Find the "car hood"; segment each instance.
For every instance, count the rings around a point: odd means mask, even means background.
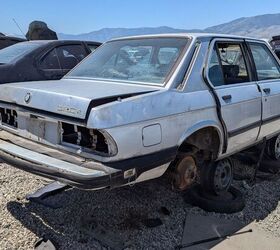
[[[17,83],[6,84],[0,85],[0,101],[11,103],[30,108],[81,119],[85,119],[89,108],[105,104],[116,100],[120,98],[126,98],[132,96],[159,90],[159,87],[148,86],[132,84],[125,84],[117,82],[113,82],[77,79],[63,79],[56,81],[44,81]]]

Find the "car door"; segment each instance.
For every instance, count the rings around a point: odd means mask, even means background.
[[[280,67],[278,62],[275,56],[268,47],[266,43],[250,41],[247,41],[250,49],[254,64],[259,86],[262,92],[263,111],[262,120],[262,125],[259,137],[261,138],[266,137],[270,137],[274,134],[280,132]]]
[[[210,49],[210,57],[208,63],[208,80],[213,88],[213,93],[216,97],[220,119],[226,129],[227,147],[226,153],[231,153],[247,146],[253,143],[257,140],[261,122],[261,110],[262,106],[261,101],[261,94],[257,84],[253,79],[250,63],[244,40],[235,40],[217,39],[212,42]]]

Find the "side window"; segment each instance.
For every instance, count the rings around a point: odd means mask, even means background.
[[[244,57],[241,46],[240,44],[226,43],[218,43],[217,45],[221,63],[224,79],[225,84],[232,84],[236,83],[249,82],[249,77]]]
[[[222,69],[219,60],[216,48],[214,46],[214,51],[213,49],[212,53],[209,64],[209,71],[208,75],[211,82],[214,86],[219,86],[224,85],[224,79]]]
[[[69,70],[73,68],[82,60],[88,55],[82,45],[66,45],[64,46],[60,46],[56,48],[57,53],[61,67],[61,68],[65,70]]]
[[[209,78],[214,86],[226,85],[231,84],[249,82],[250,80],[243,52],[242,47],[240,43],[234,43],[218,42],[215,46],[214,50],[210,59],[209,74]]]
[[[280,78],[280,68],[277,62],[269,50],[265,45],[260,44],[250,43],[250,46],[255,64],[258,78],[259,81],[263,80],[276,79]]]
[[[49,70],[60,69],[58,58],[56,51],[56,49],[53,49],[43,58],[40,65],[41,69],[45,70]]]

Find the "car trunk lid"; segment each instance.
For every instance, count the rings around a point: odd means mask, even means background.
[[[87,114],[88,108],[100,105],[117,100],[119,98],[124,98],[154,91],[159,89],[159,87],[131,84],[125,84],[117,82],[109,82],[93,80],[75,79],[63,79],[58,81],[43,81],[6,84],[0,85],[0,101],[11,103],[21,106],[67,116],[80,119],[85,119]]]

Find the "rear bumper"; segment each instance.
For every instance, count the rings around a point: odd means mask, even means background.
[[[96,189],[124,185],[126,181],[123,177],[123,172],[119,170],[113,170],[108,168],[99,163],[92,164],[92,168],[88,168],[64,161],[26,149],[0,139],[0,158],[10,165],[28,172],[63,182],[72,186],[84,189]],[[105,170],[96,170],[102,168]]]
[[[145,172],[172,161],[173,160],[174,150],[162,151],[154,154],[146,155],[139,157],[116,162],[106,163],[94,162],[92,161],[76,162],[57,157],[56,158],[52,157],[53,152],[48,154],[40,152],[39,147],[45,147],[39,144],[33,142],[38,148],[34,149],[34,144],[31,148],[27,148],[21,145],[20,146],[8,140],[4,140],[1,136],[0,143],[0,158],[4,161],[13,166],[28,172],[62,182],[78,188],[91,190],[105,188],[112,188],[122,186],[135,181],[141,174]],[[125,176],[126,170],[134,169],[135,174],[129,177]],[[69,154],[69,159],[72,157]]]

